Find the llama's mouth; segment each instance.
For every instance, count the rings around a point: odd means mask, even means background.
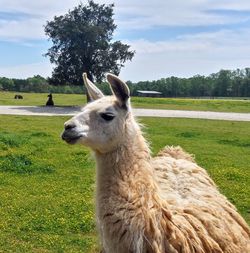
[[[76,137],[74,138],[61,138],[64,140],[69,144],[74,144],[78,141],[80,137]]]
[[[66,132],[67,131],[64,131],[61,136],[61,138],[69,144],[73,144],[77,143],[80,138],[83,137],[83,134],[74,135],[74,134]]]

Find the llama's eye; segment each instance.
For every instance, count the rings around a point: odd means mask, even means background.
[[[101,113],[100,115],[104,120],[109,121],[113,120],[115,116],[113,114],[109,113]]]

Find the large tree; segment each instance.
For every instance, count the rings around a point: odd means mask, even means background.
[[[131,60],[136,52],[130,50],[130,46],[119,41],[113,41],[113,33],[116,28],[113,17],[113,11],[114,5],[98,4],[91,0],[86,4],[80,4],[72,10],[69,10],[67,14],[59,16],[55,16],[52,21],[48,21],[45,27],[45,32],[53,44],[45,55],[49,57],[51,63],[55,65],[50,81],[55,84],[82,84],[81,76],[82,72],[87,72],[89,79],[97,81],[101,81],[105,72],[112,72],[115,74],[119,74],[121,68],[127,60]]]

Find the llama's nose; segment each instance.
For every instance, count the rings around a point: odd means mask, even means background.
[[[64,126],[65,130],[70,130],[76,127],[76,124],[73,122],[66,122]]]

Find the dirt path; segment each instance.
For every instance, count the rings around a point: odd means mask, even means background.
[[[250,113],[227,113],[221,112],[199,111],[195,111],[173,110],[146,109],[140,109],[136,108],[138,109],[133,109],[135,116],[152,117],[163,117],[186,118],[192,118],[209,119],[222,120],[243,121],[250,121]],[[27,106],[0,106],[0,114],[13,115],[27,115],[50,116],[70,116],[74,115],[79,112],[80,112],[81,108],[79,107],[49,107]]]

